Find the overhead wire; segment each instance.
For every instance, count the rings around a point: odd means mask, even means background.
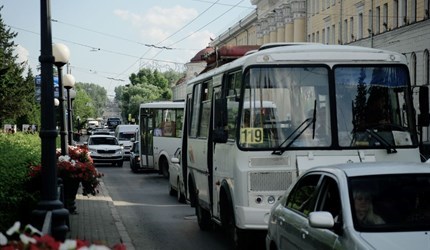
[[[174,45],[185,40],[186,39],[190,37],[196,33],[214,22],[229,12],[233,9],[237,7],[238,5],[244,1],[245,0],[241,0],[236,4],[234,5],[223,13],[201,27],[197,30],[193,32],[181,39],[175,42],[168,46],[169,47]],[[163,50],[160,50],[152,59],[156,58],[157,56],[163,52]]]
[[[200,17],[209,10],[216,4],[221,0],[217,0],[217,1],[212,3],[212,5],[211,5],[198,15],[190,21],[167,37],[161,41],[155,44],[157,44],[158,45],[164,42],[178,33],[184,29]],[[138,59],[131,65],[124,70],[121,74],[123,74],[129,70],[131,68],[137,63],[141,61],[141,59]],[[151,60],[155,60],[155,58],[164,50],[160,50],[159,52],[154,55],[151,59]],[[149,61],[144,64],[139,66],[139,69],[143,68],[143,66],[148,64],[150,62]],[[149,54],[150,49],[149,49],[140,57],[144,57],[148,52]]]

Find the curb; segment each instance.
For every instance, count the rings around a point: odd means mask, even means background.
[[[105,186],[103,181],[100,181],[100,186],[102,190],[103,188],[103,193],[107,196],[107,200],[109,203],[110,210],[115,222],[115,225],[119,233],[122,243],[126,245],[127,250],[135,250],[135,248],[130,237],[129,236],[117,210],[113,202],[112,198],[111,198],[107,189]]]

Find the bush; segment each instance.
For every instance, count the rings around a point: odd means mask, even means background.
[[[35,209],[40,197],[40,192],[31,186],[29,175],[29,166],[41,163],[41,141],[38,134],[26,134],[22,133],[8,134],[0,133],[0,231],[4,231],[16,221],[29,222],[31,211]]]

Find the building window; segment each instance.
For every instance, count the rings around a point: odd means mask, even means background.
[[[424,63],[424,83],[425,85],[429,85],[430,83],[430,59],[429,50],[426,49],[424,52],[423,65]]]
[[[399,4],[398,0],[394,0],[393,3],[393,16],[392,14],[393,22],[393,28],[397,28],[399,26],[398,22],[399,14]]]
[[[325,38],[326,40],[325,33],[325,29],[322,29],[322,43],[325,44]]]
[[[416,21],[417,4],[417,1],[416,0],[412,0],[410,1],[411,5],[411,11],[410,15],[411,13],[410,21],[411,23],[415,23]]]
[[[383,30],[384,32],[387,31],[388,27],[388,3],[385,3],[383,6]]]
[[[352,16],[350,19],[350,26],[349,24],[350,28],[350,32],[351,36],[350,40],[351,42],[355,40],[354,31],[354,19]]]
[[[430,0],[425,0],[424,3],[424,18],[427,19],[429,18],[430,4]]]
[[[319,40],[319,31],[317,31],[316,34],[316,38],[315,42],[317,43],[321,42]]]
[[[414,87],[415,86],[417,85],[416,76],[417,71],[416,68],[416,54],[413,52],[412,52],[410,60],[410,65],[411,83]]]
[[[359,13],[358,18],[358,39],[359,39],[363,38],[363,13]]]
[[[376,20],[374,21],[376,21],[375,25],[375,29],[374,33],[377,34],[381,33],[380,32],[380,7],[378,7],[380,6],[376,7],[376,11],[375,16]]]
[[[373,19],[373,15],[372,10],[369,10],[368,19],[368,27],[367,29],[370,37],[372,31],[374,34],[373,26],[374,28]]]
[[[407,17],[408,19],[407,10],[407,0],[400,0],[402,1],[401,4],[401,8],[399,13],[401,18],[401,26],[403,26],[407,24]]]
[[[345,29],[343,33],[342,31],[343,39],[343,43],[347,43],[348,41],[348,21],[346,18],[344,21],[344,29]]]
[[[331,28],[332,33],[331,38],[332,36],[332,43],[335,44],[336,44],[336,38],[335,25],[332,25],[332,30]]]

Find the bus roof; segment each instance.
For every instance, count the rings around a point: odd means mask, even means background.
[[[184,108],[184,101],[159,101],[155,102],[145,103],[140,104],[140,108]]]
[[[282,63],[293,65],[294,64],[324,64],[331,65],[337,64],[384,63],[394,63],[407,64],[406,57],[400,53],[396,52],[379,49],[346,45],[329,45],[313,43],[303,44],[289,44],[289,46],[278,46],[266,48],[265,46],[261,46],[265,49],[260,50],[237,59],[229,63],[204,73],[189,81],[187,85],[192,85],[197,81],[204,79],[212,75],[216,75],[228,70],[242,67],[242,69],[250,65],[258,64],[259,65],[267,65],[271,64],[278,65]]]

